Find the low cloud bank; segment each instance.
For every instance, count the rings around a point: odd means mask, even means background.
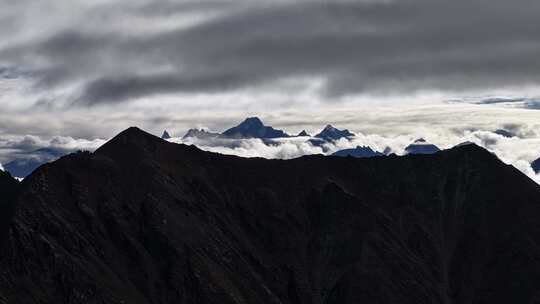
[[[325,143],[321,146],[316,146],[308,141],[309,137],[278,138],[272,141],[257,139],[189,138],[185,139],[179,138],[170,138],[171,142],[194,145],[203,150],[244,157],[260,157],[272,159],[291,159],[305,155],[318,154],[329,155],[339,150],[353,148],[357,146],[370,146],[373,150],[381,152],[385,151],[399,155],[406,155],[405,148],[415,140],[421,137],[443,149],[447,149],[464,142],[472,142],[494,153],[504,162],[512,165],[540,184],[540,175],[536,175],[530,166],[530,162],[540,156],[540,139],[535,137],[526,138],[518,137],[510,137],[499,134],[495,131],[473,130],[467,130],[461,133],[450,132],[446,134],[436,134],[410,135],[386,136],[358,133],[350,140],[343,138],[337,141]]]
[[[244,157],[260,157],[272,159],[291,159],[305,155],[320,154],[329,155],[339,150],[353,148],[357,146],[370,146],[374,151],[393,153],[400,155],[406,154],[405,148],[419,138],[425,138],[428,142],[436,145],[442,149],[447,149],[464,142],[472,142],[494,153],[504,162],[512,165],[540,184],[540,175],[536,175],[530,166],[530,162],[540,157],[540,138],[534,129],[525,125],[520,126],[504,125],[504,129],[516,135],[511,137],[494,130],[463,129],[461,130],[447,129],[443,131],[439,128],[422,128],[412,134],[397,135],[383,134],[369,134],[358,132],[350,140],[343,138],[334,142],[328,142],[318,146],[309,142],[310,137],[296,137],[267,140],[256,139],[192,138],[183,139],[179,137],[173,137],[168,141],[196,146],[207,151]],[[102,139],[86,139],[58,136],[46,138],[35,136],[28,135],[24,136],[15,136],[4,140],[0,139],[0,163],[6,164],[10,161],[16,159],[24,159],[50,161],[50,158],[42,159],[44,155],[43,151],[54,153],[65,154],[80,150],[93,151],[107,141]]]

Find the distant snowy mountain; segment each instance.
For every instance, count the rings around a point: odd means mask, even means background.
[[[17,177],[24,178],[31,174],[35,169],[44,164],[55,160],[66,154],[70,153],[75,151],[67,151],[62,149],[48,148],[44,148],[36,150],[17,155],[17,157],[4,165],[5,170],[9,172],[12,176]]]
[[[304,130],[303,130],[296,136],[299,137],[308,137],[311,135],[309,134]]]
[[[507,130],[503,129],[498,129],[494,131],[494,133],[500,135],[504,137],[511,138],[516,136],[515,134]]]
[[[259,138],[263,139],[274,138],[290,137],[288,134],[281,130],[277,130],[269,126],[265,126],[259,118],[255,117],[251,117],[246,119],[236,127],[231,128],[227,130],[222,133],[222,137],[233,138]]]
[[[393,153],[393,152],[392,148],[391,148],[387,146],[382,153],[386,155],[389,155]]]
[[[169,131],[165,130],[164,131],[161,137],[163,139],[170,139],[171,137],[171,135],[167,132]]]
[[[364,158],[380,156],[384,156],[384,154],[373,150],[370,147],[366,146],[357,146],[356,148],[346,149],[340,150],[330,155],[335,156],[345,157],[349,156],[359,158]]]
[[[352,137],[355,135],[346,129],[340,130],[336,128],[329,124],[318,134],[314,137],[319,138],[328,141],[333,141],[337,140],[341,138],[347,138]]]
[[[533,168],[534,172],[538,174],[539,172],[540,174],[540,158],[537,159],[531,163],[531,167]]]
[[[183,137],[182,139],[193,138],[205,139],[216,138],[221,135],[218,133],[214,133],[207,131],[203,129],[190,129]]]
[[[435,145],[428,143],[425,139],[421,138],[415,141],[411,144],[405,148],[406,154],[432,154],[440,151],[440,149]]]

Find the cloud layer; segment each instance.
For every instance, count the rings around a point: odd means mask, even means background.
[[[97,139],[93,140],[79,139],[75,139],[71,137],[56,136],[46,139],[33,135],[27,135],[23,136],[16,136],[6,140],[0,138],[0,162],[5,164],[14,159],[28,159],[41,160],[44,154],[39,152],[40,149],[46,149],[55,152],[52,154],[67,154],[78,150],[93,151],[103,144],[106,140]],[[48,158],[43,160],[48,160]]]
[[[333,100],[357,94],[400,95],[429,90],[455,92],[538,86],[540,79],[540,67],[536,56],[540,52],[539,19],[540,3],[535,0],[506,1],[502,0],[445,1],[439,0],[369,1],[277,1],[272,4],[260,1],[95,1],[22,1],[9,4],[10,8],[0,15],[0,24],[7,25],[0,32],[0,68],[2,78],[26,80],[35,98],[53,99],[54,105],[91,105],[123,102],[164,95],[236,92],[248,89],[280,92],[300,79],[307,80],[297,88],[302,91],[318,83],[317,95],[322,99]]]
[[[329,155],[339,150],[351,148],[358,146],[368,146],[379,152],[387,151],[401,155],[406,154],[405,148],[420,137],[412,135],[388,136],[358,134],[350,140],[342,139],[332,143],[327,143],[322,147],[312,145],[308,142],[306,137],[278,139],[271,144],[266,143],[259,139],[231,139],[209,138],[204,139],[192,138],[173,138],[169,141],[185,144],[191,144],[208,151],[245,157],[258,157],[284,159],[289,159],[312,154],[322,154]],[[530,162],[540,156],[540,139],[534,138],[506,137],[493,131],[477,130],[467,130],[461,133],[451,132],[444,134],[429,132],[425,132],[423,137],[442,148],[447,149],[464,142],[471,142],[483,147],[497,155],[504,162],[512,165],[540,184],[540,175],[536,175],[530,166]]]

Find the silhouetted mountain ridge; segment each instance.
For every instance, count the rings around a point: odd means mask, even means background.
[[[0,301],[30,303],[275,303],[530,303],[539,297],[540,257],[540,187],[517,170],[500,162],[494,155],[473,144],[461,146],[430,155],[391,156],[357,159],[314,155],[286,161],[236,157],[201,151],[195,147],[170,143],[135,128],[129,128],[92,153],[75,153],[41,167],[25,180],[5,246],[0,250]]]

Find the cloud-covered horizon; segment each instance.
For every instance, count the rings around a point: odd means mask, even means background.
[[[44,159],[40,150],[52,151],[52,154],[68,154],[79,150],[88,151],[93,151],[106,142],[105,140],[99,139],[90,140],[84,139],[76,139],[71,137],[61,136],[54,136],[50,138],[44,138],[34,135],[25,135],[23,136],[17,136],[6,139],[0,139],[0,163],[6,164],[10,161],[18,159],[33,159],[37,161],[46,161],[50,160],[50,156]]]
[[[313,154],[329,155],[337,151],[362,146],[367,146],[378,152],[388,151],[400,155],[407,155],[405,148],[416,140],[421,138],[417,135],[383,136],[373,134],[369,135],[358,133],[349,140],[343,138],[334,142],[326,142],[323,147],[313,145],[307,141],[307,137],[279,138],[269,145],[260,139],[233,139],[211,138],[190,138],[184,139],[180,137],[172,138],[168,141],[189,145],[193,144],[203,150],[207,151],[244,157],[259,157],[273,159],[290,159]],[[540,139],[534,138],[509,137],[492,131],[480,130],[465,131],[461,134],[447,134],[443,137],[427,131],[423,137],[430,143],[436,144],[442,149],[449,149],[462,143],[469,142],[476,144],[495,154],[501,161],[514,166],[536,182],[540,183],[540,175],[535,174],[531,167],[530,163],[540,157]]]
[[[538,128],[529,128],[525,125],[505,123],[501,125],[496,129],[467,128],[457,129],[446,128],[444,132],[440,128],[429,129],[430,122],[425,128],[413,127],[408,130],[417,130],[412,133],[406,133],[407,128],[403,128],[401,133],[369,133],[359,132],[357,128],[352,128],[356,135],[349,140],[341,139],[334,142],[328,142],[321,146],[313,145],[308,141],[309,137],[278,138],[269,143],[259,139],[192,138],[182,139],[182,133],[174,132],[173,137],[169,141],[182,144],[193,145],[207,151],[244,157],[260,157],[272,159],[290,159],[313,154],[320,154],[329,155],[339,150],[364,146],[368,146],[377,151],[382,152],[386,150],[399,155],[406,155],[405,148],[419,138],[423,138],[443,149],[448,149],[464,142],[471,142],[485,148],[496,155],[504,162],[512,165],[540,184],[540,175],[535,174],[531,167],[530,162],[540,157],[540,138],[537,133]],[[11,159],[40,157],[39,149],[50,149],[61,152],[69,153],[79,150],[93,151],[107,141],[103,139],[88,140],[57,136],[47,139],[36,136],[27,135],[0,142],[0,162],[5,163]],[[318,132],[308,128],[312,134]],[[343,125],[332,123],[339,127]],[[290,134],[292,129],[286,129]]]

